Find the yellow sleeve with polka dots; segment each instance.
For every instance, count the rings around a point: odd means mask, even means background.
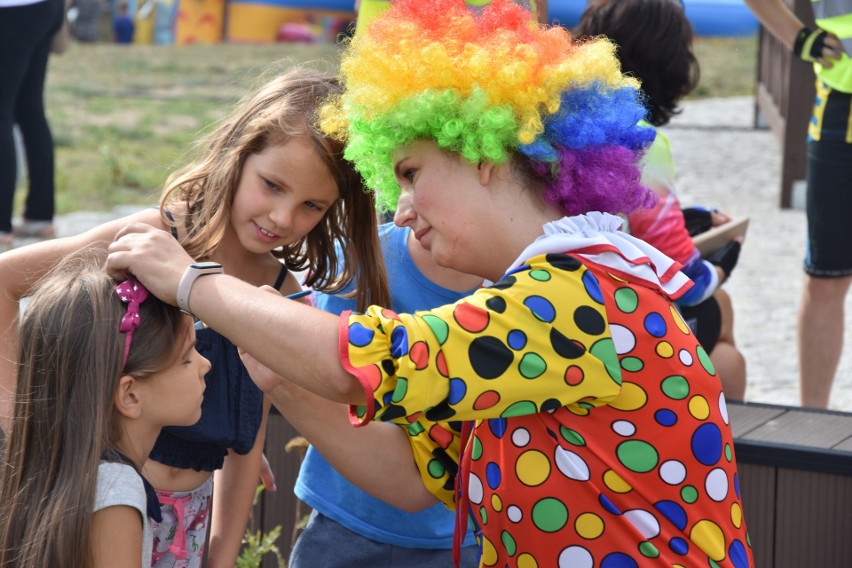
[[[620,393],[621,371],[607,321],[602,297],[596,280],[576,258],[565,254],[537,256],[490,287],[482,289],[455,304],[413,314],[400,314],[373,306],[364,314],[352,314],[341,320],[340,349],[343,366],[359,379],[365,390],[368,406],[352,408],[352,420],[357,425],[373,419],[411,425],[422,414],[428,422],[482,419],[526,415],[566,406],[592,407],[608,403]]]

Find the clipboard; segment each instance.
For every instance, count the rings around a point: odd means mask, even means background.
[[[730,241],[739,236],[745,236],[749,222],[749,217],[745,216],[741,216],[733,218],[728,222],[710,229],[693,237],[694,244],[702,257],[704,257],[713,252],[723,247]]]

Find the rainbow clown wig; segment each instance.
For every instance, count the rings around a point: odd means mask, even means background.
[[[645,114],[636,80],[623,76],[611,42],[603,38],[575,43],[564,28],[539,26],[530,12],[508,1],[496,0],[475,17],[462,0],[397,0],[391,9],[373,22],[364,34],[354,37],[343,56],[341,67],[346,94],[323,109],[322,129],[347,141],[345,153],[376,193],[379,208],[394,210],[401,190],[394,176],[391,151],[419,138],[432,138],[439,147],[459,154],[471,163],[504,163],[516,152],[531,159],[533,171],[546,179],[544,198],[568,215],[597,211],[628,213],[654,199],[649,191],[639,184],[638,159],[655,134],[653,129],[638,124]]]

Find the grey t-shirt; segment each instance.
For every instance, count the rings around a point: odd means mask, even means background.
[[[153,539],[151,527],[147,514],[147,500],[142,478],[133,467],[125,464],[117,463],[101,462],[99,466],[95,502],[93,512],[112,506],[127,506],[137,509],[141,516],[140,520],[143,530],[141,567],[146,568],[151,565]]]

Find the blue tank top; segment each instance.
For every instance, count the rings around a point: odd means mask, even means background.
[[[221,469],[229,449],[244,455],[253,448],[262,419],[263,393],[256,386],[242,363],[235,345],[215,331],[196,324],[197,351],[211,362],[211,369],[205,377],[206,387],[202,404],[201,418],[195,425],[186,427],[164,427],[148,457],[169,466],[200,471],[213,471]],[[280,289],[288,272],[283,264],[274,285],[274,289]],[[177,232],[173,227],[172,233],[177,239]],[[173,221],[171,214],[167,210],[166,215]]]

